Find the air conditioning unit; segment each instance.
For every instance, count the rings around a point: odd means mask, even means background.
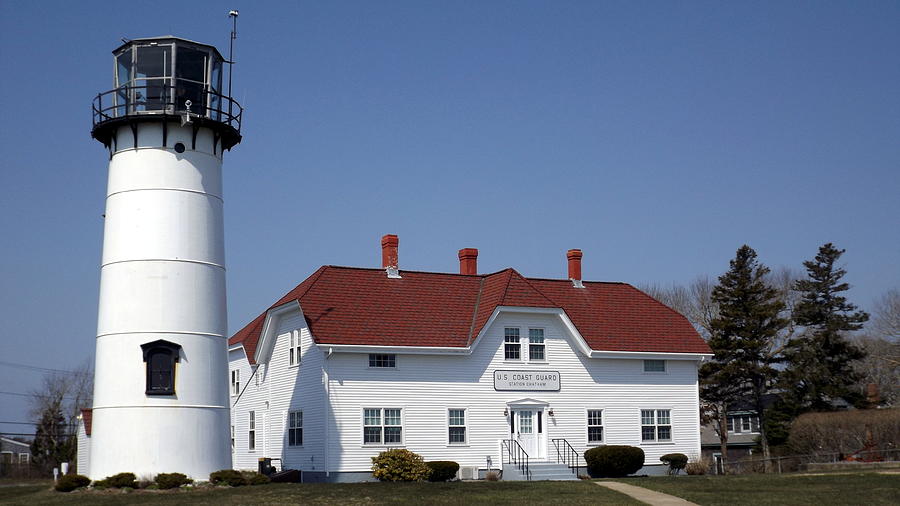
[[[473,480],[478,479],[478,466],[460,466],[460,467],[457,473],[457,479],[466,480]]]

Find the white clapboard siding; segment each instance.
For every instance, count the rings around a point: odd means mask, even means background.
[[[488,455],[497,466],[501,461],[499,441],[509,437],[509,422],[503,411],[508,402],[529,398],[548,403],[556,416],[544,418],[547,460],[556,459],[551,438],[565,438],[581,453],[587,448],[586,409],[603,409],[604,444],[627,444],[643,447],[648,465],[659,464],[660,455],[676,452],[699,456],[699,417],[696,362],[692,360],[668,360],[666,374],[644,373],[642,359],[591,359],[576,351],[572,337],[555,315],[505,312],[497,317],[470,355],[397,355],[397,369],[369,369],[367,353],[334,353],[326,360],[324,351],[314,345],[299,311],[280,318],[270,361],[258,389],[243,351],[231,351],[231,368],[241,367],[241,383],[251,382],[231,412],[236,431],[235,469],[256,469],[258,457],[282,458],[284,467],[308,471],[369,472],[372,458],[386,447],[362,445],[363,408],[402,408],[404,447],[422,455],[427,460],[453,460],[464,466],[483,466]],[[497,369],[521,369],[559,371],[561,391],[494,391],[493,372]],[[504,361],[503,343],[504,327],[520,326],[523,350],[527,347],[528,327],[544,328],[547,361],[542,363]],[[673,437],[672,443],[642,444],[640,440],[640,409],[671,409]],[[448,408],[466,408],[468,443],[462,446],[448,445]],[[304,417],[304,447],[287,447],[285,413],[291,409],[302,409]],[[298,367],[288,367],[288,350],[291,332],[300,333],[302,360]],[[257,451],[247,451],[248,411],[257,411]],[[264,436],[263,419],[268,418]]]

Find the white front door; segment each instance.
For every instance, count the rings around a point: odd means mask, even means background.
[[[518,442],[533,460],[541,460],[545,458],[545,452],[543,418],[543,409],[523,409],[515,412],[516,416],[516,425],[515,436]]]

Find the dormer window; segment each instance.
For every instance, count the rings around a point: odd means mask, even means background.
[[[181,345],[163,340],[159,340],[141,345],[143,352],[143,360],[146,364],[146,395],[175,395],[175,364],[180,361],[180,355]]]

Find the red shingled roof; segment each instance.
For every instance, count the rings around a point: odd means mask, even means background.
[[[312,335],[318,344],[456,347],[466,347],[476,338],[497,306],[509,306],[563,309],[592,349],[600,351],[710,353],[708,346],[683,316],[633,287],[625,283],[584,282],[584,288],[574,288],[570,280],[527,279],[511,268],[484,276],[402,271],[400,280],[388,278],[383,269],[375,269],[323,266],[269,308],[275,308],[292,301],[299,301]],[[252,364],[268,309],[229,339],[229,345],[242,344]]]

